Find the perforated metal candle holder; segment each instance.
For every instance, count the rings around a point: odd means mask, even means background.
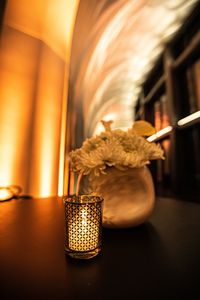
[[[80,195],[76,196],[75,195],[71,196],[64,197],[65,216],[66,226],[66,231],[65,250],[70,257],[82,259],[87,259],[91,258],[95,256],[101,251],[102,229],[102,204],[103,198],[99,196],[89,195]]]

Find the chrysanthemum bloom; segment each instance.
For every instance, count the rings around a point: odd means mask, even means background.
[[[125,170],[128,168],[138,168],[143,166],[149,164],[151,160],[160,159],[164,159],[163,155],[163,151],[160,146],[161,145],[152,142],[148,142],[144,136],[148,136],[155,133],[155,129],[148,123],[144,121],[136,121],[133,125],[133,127],[125,131],[119,129],[113,130],[110,128],[111,122],[102,121],[105,128],[105,131],[98,135],[85,140],[81,148],[74,150],[70,152],[71,164],[72,171],[76,172],[82,175],[89,175],[90,178],[106,173],[106,169],[110,167],[114,167],[120,170]]]

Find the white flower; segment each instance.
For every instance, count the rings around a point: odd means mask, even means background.
[[[82,175],[98,176],[103,173],[105,173],[107,167],[115,167],[122,170],[129,168],[141,167],[150,163],[150,160],[159,159],[164,159],[162,150],[159,144],[148,142],[143,136],[139,136],[139,134],[149,132],[153,133],[153,127],[148,123],[140,120],[134,128],[134,126],[126,132],[119,129],[117,130],[111,130],[110,126],[111,122],[108,124],[104,121],[103,123],[105,127],[106,131],[97,136],[85,140],[81,148],[75,150],[70,152],[71,163],[72,171],[84,174]],[[145,122],[148,125],[145,127]]]

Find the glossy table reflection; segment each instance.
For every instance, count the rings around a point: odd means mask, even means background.
[[[199,279],[200,269],[200,204],[172,199],[162,198],[157,199],[156,207],[152,216],[148,222],[138,227],[127,229],[103,229],[103,249],[101,255],[88,261],[80,261],[71,259],[65,256],[64,249],[64,213],[62,199],[49,198],[47,199],[16,200],[0,203],[0,299],[28,299],[45,299],[49,300],[66,299],[72,300],[81,299],[153,299],[191,299],[199,299],[200,293]]]

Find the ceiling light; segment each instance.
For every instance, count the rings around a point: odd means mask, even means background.
[[[186,117],[181,119],[177,122],[178,126],[182,126],[187,124],[199,118],[200,118],[200,111],[198,111],[194,113],[189,115],[189,116]]]
[[[164,128],[154,134],[147,138],[148,141],[151,142],[152,142],[158,139],[159,138],[166,136],[168,133],[172,131],[173,127],[172,126],[168,126]]]

